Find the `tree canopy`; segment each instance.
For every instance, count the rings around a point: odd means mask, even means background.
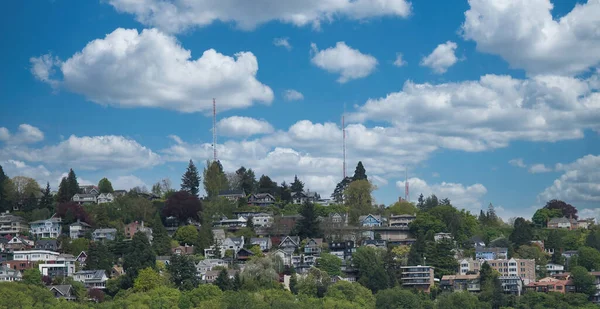
[[[113,193],[114,191],[112,184],[107,178],[103,178],[99,181],[98,185],[98,189],[100,193]]]

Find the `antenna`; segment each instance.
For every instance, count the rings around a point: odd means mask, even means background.
[[[216,163],[217,159],[217,140],[216,121],[216,100],[213,98],[213,143],[213,159]]]
[[[342,121],[343,141],[343,179],[346,179],[346,139],[345,120],[345,104],[344,106],[344,113],[342,116]]]
[[[405,173],[405,200],[408,201],[409,201],[410,196],[409,195],[409,188],[408,177],[407,167]]]

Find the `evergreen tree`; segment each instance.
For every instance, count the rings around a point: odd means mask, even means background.
[[[39,208],[42,209],[47,209],[51,211],[54,209],[53,204],[53,199],[51,193],[49,182],[47,182],[47,185],[43,192],[43,194],[40,200],[39,204]]]
[[[246,168],[242,166],[236,172],[236,174],[239,180],[239,184],[240,188],[239,189],[243,190],[245,194],[251,194],[256,192],[257,187],[258,183],[257,183],[255,174],[252,169],[246,169]]]
[[[128,250],[124,256],[124,260],[123,267],[131,283],[135,277],[136,278],[140,270],[148,267],[152,268],[156,268],[156,256],[152,248],[145,233],[135,233],[131,242],[130,240]]]
[[[487,224],[487,217],[483,210],[484,209],[480,210],[480,213],[478,219],[479,222],[482,226]]]
[[[347,178],[342,179],[336,186],[331,196],[332,199],[337,203],[343,203],[344,192],[352,180],[353,179],[349,177],[345,177]]]
[[[66,182],[67,184],[68,200],[72,200],[71,199],[75,194],[80,193],[80,189],[75,172],[71,168],[68,174]]]
[[[192,289],[198,285],[198,281],[196,273],[197,271],[194,262],[190,257],[183,255],[171,255],[170,262],[167,266],[167,271],[169,272],[171,281],[179,288],[184,290],[187,289]]]
[[[414,244],[411,245],[407,260],[407,264],[410,265],[422,265],[423,263],[423,257],[425,253],[426,247],[425,235],[419,235]]]
[[[113,193],[114,191],[111,182],[106,178],[102,178],[99,182],[98,184],[98,188],[100,193]]]
[[[302,219],[300,219],[296,226],[297,235],[302,239],[307,238],[313,238],[319,236],[320,234],[318,218],[317,214],[315,210],[315,205],[309,202],[305,202],[299,214],[302,215]]]
[[[291,185],[291,187],[290,189],[292,193],[300,193],[304,191],[304,183],[298,179],[297,175],[295,175],[294,180]]]
[[[417,206],[420,210],[424,210],[425,202],[423,194],[420,194],[418,198],[418,201]]]
[[[104,270],[109,274],[113,264],[114,258],[112,254],[104,243],[100,242],[92,242],[89,247],[87,254],[88,256],[86,260],[85,269],[88,270]]]
[[[520,217],[515,220],[514,224],[514,228],[512,232],[509,237],[509,240],[514,244],[515,248],[519,247],[519,246],[528,244],[533,238],[533,229],[531,223]]]
[[[292,200],[291,195],[291,191],[289,187],[285,181],[283,181],[279,189],[280,193],[280,198],[282,202],[286,203],[290,203]]]
[[[232,282],[229,278],[228,272],[226,269],[222,269],[219,274],[215,281],[215,285],[219,287],[222,291],[227,291],[232,290],[233,286]]]
[[[352,178],[353,181],[360,180],[367,180],[367,178],[366,171],[361,161],[359,161],[355,169],[355,170],[354,174]]]
[[[71,195],[69,198],[69,190],[68,186],[67,179],[66,177],[63,177],[59,185],[59,191],[58,189],[57,199],[59,203],[65,203],[70,201],[72,197]]]
[[[197,169],[192,160],[190,159],[187,169],[182,178],[181,190],[189,193],[195,196],[198,196],[200,183],[200,177]]]
[[[232,282],[232,288],[234,291],[238,291],[241,290],[242,286],[242,280],[239,272],[236,272],[236,273]]]
[[[2,167],[0,164],[0,211],[2,211],[10,209],[8,198],[7,185],[9,179],[4,172]]]
[[[207,194],[208,198],[213,198],[218,196],[220,192],[227,189],[229,185],[227,178],[224,172],[220,161],[207,161],[207,164],[204,170],[203,175],[203,182],[206,194]]]
[[[487,220],[487,224],[493,225],[497,225],[498,221],[498,218],[495,212],[495,209],[491,202],[488,207],[487,214],[486,213]]]
[[[298,282],[297,277],[295,273],[292,273],[290,279],[289,286],[290,290],[293,294],[297,294],[298,292]]]
[[[263,174],[260,178],[258,182],[258,192],[261,193],[268,193],[276,197],[278,189],[278,185],[276,182],[272,181],[270,177]]]
[[[171,239],[168,234],[166,229],[162,223],[160,216],[157,215],[154,220],[154,223],[152,224],[153,236],[152,247],[156,255],[169,255],[171,250]]]

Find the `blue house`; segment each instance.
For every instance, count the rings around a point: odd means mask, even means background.
[[[506,248],[493,247],[489,248],[483,247],[476,247],[476,253],[475,251],[476,259],[490,260],[505,259],[509,258],[508,257],[508,249]]]
[[[369,215],[359,217],[359,224],[363,227],[378,227],[382,226],[382,221],[381,217],[382,216],[369,214]]]

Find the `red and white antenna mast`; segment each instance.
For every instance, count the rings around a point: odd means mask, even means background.
[[[342,116],[342,121],[343,141],[343,179],[346,179],[347,175],[346,174],[346,139],[345,120],[345,107],[344,109],[344,113]]]
[[[406,167],[405,182],[405,200],[408,201],[409,201],[410,196],[409,193],[409,184],[407,174],[408,176],[407,169]]]
[[[213,126],[212,130],[213,136],[213,160],[216,161],[217,161],[217,140],[216,121],[216,101],[213,97]]]

